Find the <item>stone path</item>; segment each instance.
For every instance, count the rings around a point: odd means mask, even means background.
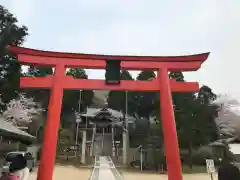
[[[94,168],[91,175],[90,180],[124,180],[124,179],[117,170],[110,157],[106,156],[97,156],[95,159],[95,163]]]

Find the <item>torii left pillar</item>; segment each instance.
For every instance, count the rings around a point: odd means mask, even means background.
[[[52,180],[52,179],[54,168],[56,153],[56,149],[60,124],[60,118],[62,103],[63,91],[62,80],[65,75],[65,66],[61,64],[60,64],[55,67],[55,74],[51,90],[51,95],[48,110],[48,117],[44,131],[44,135],[42,149],[40,160],[39,168],[38,172],[38,176],[37,180]]]

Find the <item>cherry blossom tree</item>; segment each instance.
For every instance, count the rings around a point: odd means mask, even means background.
[[[6,121],[18,126],[30,124],[34,118],[35,117],[41,115],[41,114],[43,111],[39,103],[36,102],[35,103],[33,98],[27,98],[24,94],[20,94],[18,98],[17,99],[13,99],[7,104],[7,108],[2,114],[3,119]]]
[[[213,103],[219,106],[218,116],[215,120],[218,127],[220,133],[226,135],[231,136],[240,135],[240,103],[234,98],[228,95],[221,95],[216,99],[217,100]]]

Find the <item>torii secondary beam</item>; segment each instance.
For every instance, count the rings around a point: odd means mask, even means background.
[[[75,79],[70,76],[64,76],[60,79],[61,87],[64,89],[71,89],[90,90],[92,89],[97,90],[105,90],[126,91],[158,91],[159,89],[159,83],[156,78],[151,81],[141,81],[121,80],[121,81],[120,85],[106,85],[104,81],[102,80],[97,80],[79,79]],[[25,88],[52,88],[52,85],[54,81],[54,76],[47,76],[45,77],[21,77],[20,82],[20,87]],[[173,79],[170,79],[170,84],[172,93],[173,92],[195,92],[199,91],[199,84],[195,82],[178,82]]]

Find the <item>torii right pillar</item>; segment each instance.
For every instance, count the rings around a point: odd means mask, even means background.
[[[158,70],[158,77],[160,89],[160,107],[162,123],[162,127],[164,136],[164,143],[166,160],[167,164],[168,180],[182,180],[182,170],[178,142],[178,138],[177,134],[172,101],[172,95],[168,73],[168,69],[164,68]]]

